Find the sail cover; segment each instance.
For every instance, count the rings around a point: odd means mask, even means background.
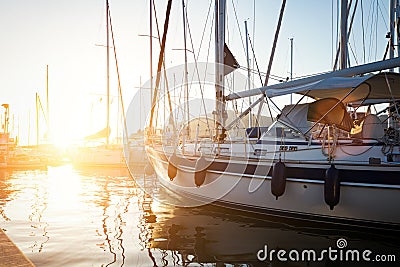
[[[346,104],[355,103],[366,100],[371,100],[368,102],[387,102],[393,99],[397,100],[400,99],[400,90],[398,90],[400,82],[400,74],[396,73],[380,73],[373,75],[368,75],[360,77],[333,77],[302,85],[293,87],[287,87],[278,89],[274,89],[272,85],[267,91],[267,96],[272,97],[294,93],[304,94],[315,99],[330,98],[343,99],[342,103]]]
[[[309,131],[312,126],[312,122],[318,122],[329,125],[334,125],[339,128],[346,131],[350,131],[353,125],[352,120],[343,103],[337,99],[333,98],[323,98],[325,99],[318,100],[312,103],[285,106],[282,111],[281,115],[279,119],[282,121],[294,126],[303,133]]]

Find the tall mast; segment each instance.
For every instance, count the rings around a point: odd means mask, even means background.
[[[30,142],[31,128],[31,121],[30,110],[28,110],[28,133],[27,140],[28,146],[30,146]]]
[[[395,24],[396,4],[396,0],[390,0],[389,7],[389,28],[390,32],[389,41],[389,58],[392,59],[394,58],[394,49],[395,29]],[[389,119],[388,121],[389,127],[393,127],[396,128],[395,124],[396,124],[394,119],[392,115],[393,113],[390,108],[390,103],[389,106]],[[390,71],[394,71],[394,68],[391,68]]]
[[[225,120],[227,116],[225,108],[224,89],[224,54],[225,32],[225,15],[226,5],[225,0],[215,0],[215,66],[215,87],[216,93],[215,122],[216,140],[219,142],[223,142],[225,137],[225,130],[224,128]]]
[[[36,146],[39,146],[39,97],[37,91],[36,94]]]
[[[9,132],[9,104],[3,104],[0,106],[4,107],[5,110],[4,115],[4,123],[3,127],[4,131],[4,134],[8,134]]]
[[[291,55],[291,59],[290,72],[290,81],[294,80],[293,79],[293,38],[290,38]],[[292,100],[292,94],[290,94],[290,103],[291,105],[293,101]]]
[[[153,7],[153,0],[149,0],[150,6],[150,15],[149,13],[150,21],[149,25],[150,29],[149,33],[150,35],[150,39],[149,37],[150,42],[149,47],[150,45],[150,102],[152,101],[153,97],[153,70],[152,59],[153,51],[152,53],[153,41],[153,37],[152,33],[153,25],[152,27]]]
[[[248,32],[247,21],[245,21],[245,28],[246,44],[246,48],[247,66],[247,74],[248,82],[247,80],[248,86],[248,90],[252,89],[251,88],[251,83],[250,85],[251,80],[250,75],[250,62],[248,46],[248,39],[249,37]],[[248,127],[251,128],[252,126],[252,114],[250,110],[249,114],[249,118]],[[249,103],[250,107],[252,103],[252,99],[250,96],[249,98]]]
[[[110,85],[109,68],[109,5],[108,0],[106,0],[106,42],[107,56],[106,54],[107,60],[106,58],[107,64],[107,68],[106,72],[107,80],[107,103],[106,126],[106,145],[109,146],[110,123],[109,113],[110,109],[110,90],[109,83]]]
[[[156,100],[161,79],[161,70],[164,57],[166,40],[168,29],[170,13],[172,4],[172,0],[168,0],[166,14],[164,25],[164,30],[161,42],[161,44],[158,62],[157,68],[157,72],[155,84],[153,97],[152,100],[149,123],[149,129],[153,131],[153,121],[155,108]]]
[[[399,33],[400,29],[399,30],[400,16],[400,1],[398,0],[396,0],[395,7],[395,22],[397,31],[396,38],[397,56],[398,57],[400,56],[399,49],[399,41],[400,37]]]
[[[49,100],[49,87],[48,78],[49,68],[47,64],[46,67],[46,104],[47,122],[47,141],[49,141],[51,136],[50,133],[50,123]]]
[[[390,32],[389,43],[390,41],[389,48],[389,57],[390,59],[394,58],[394,48],[395,30],[395,22],[396,0],[390,0],[389,15],[390,20],[389,25]],[[393,71],[393,69],[390,69],[390,71]]]
[[[341,0],[341,13],[340,34],[340,48],[341,52],[340,61],[340,69],[344,69],[347,68],[348,51],[347,48],[347,35],[348,37],[347,28],[347,16],[348,18],[347,11],[348,1],[346,0]]]
[[[187,22],[185,6],[185,0],[182,0],[182,6],[183,26],[184,47],[184,72],[185,70],[184,77],[185,86],[184,95],[184,113],[187,121],[186,130],[185,134],[188,139],[189,137],[190,130],[189,127],[189,122],[190,118],[189,109],[189,101],[188,76],[187,55],[187,41],[186,43],[187,35]]]

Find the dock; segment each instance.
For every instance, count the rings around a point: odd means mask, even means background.
[[[7,236],[1,228],[0,229],[0,267],[12,266],[17,267],[34,267],[34,265],[21,251]]]

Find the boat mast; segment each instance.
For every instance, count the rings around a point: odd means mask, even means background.
[[[218,143],[222,143],[225,138],[225,130],[224,126],[227,115],[225,108],[224,89],[224,55],[225,33],[225,16],[226,4],[225,0],[215,0],[215,84],[216,96],[215,113],[214,111],[215,119],[215,131],[216,133],[215,138]]]
[[[392,59],[394,58],[394,52],[395,46],[394,48],[395,28],[395,18],[396,12],[397,0],[390,0],[389,7],[389,31],[390,29],[389,36],[389,58]],[[396,128],[396,125],[395,121],[392,116],[394,112],[390,109],[390,103],[389,106],[389,117],[388,124],[389,122],[389,127],[393,127]],[[390,71],[394,71],[394,68],[391,68]]]
[[[398,0],[396,0],[395,7],[395,12],[396,14],[395,19],[395,23],[397,31],[396,32],[397,34],[396,39],[397,57],[399,57],[400,56],[399,49],[399,42],[400,36],[399,31],[400,31],[399,27],[400,19],[400,1]],[[400,67],[398,71],[400,72]]]
[[[246,46],[247,67],[247,71],[248,81],[247,80],[248,86],[248,90],[252,89],[251,88],[250,67],[250,62],[248,46],[248,37],[249,39],[248,32],[247,21],[244,21],[245,25]],[[252,116],[251,109],[249,113],[249,118],[248,127],[251,128],[252,126]],[[250,107],[252,103],[252,99],[250,96],[249,98],[249,105]]]
[[[348,1],[346,0],[341,0],[341,13],[340,34],[340,52],[341,50],[340,57],[340,69],[346,69],[347,67],[348,52],[347,47],[347,41],[348,37],[347,26]]]
[[[390,32],[389,41],[389,57],[390,59],[394,58],[394,47],[395,29],[395,22],[396,4],[396,0],[390,0],[389,15],[390,20],[389,25]],[[390,69],[390,71],[393,71],[395,69]]]
[[[37,91],[36,94],[36,99],[35,97],[36,101],[36,145],[38,148],[39,144],[39,97]]]
[[[293,79],[293,38],[290,38],[291,55],[291,59],[290,72],[290,81],[294,80]],[[290,104],[292,105],[293,100],[292,98],[293,94],[290,94]]]
[[[48,78],[49,68],[47,64],[46,66],[46,104],[47,122],[47,141],[51,140],[50,139],[50,124],[49,101],[49,93]]]
[[[153,18],[152,20],[153,14],[153,0],[151,0],[149,1],[150,5],[150,12],[149,17],[150,15],[150,21],[149,25],[150,29],[149,33],[150,35],[150,39],[149,37],[150,42],[149,46],[150,50],[150,103],[152,103],[153,95],[153,72],[152,57],[153,53],[152,49],[153,45],[153,38],[152,31],[153,27],[152,24]]]
[[[269,62],[267,71],[264,83],[264,88],[268,86],[269,79],[273,61],[275,53],[277,43],[280,31],[282,21],[286,4],[286,0],[283,0],[282,3],[279,16],[277,27],[276,29],[273,43]],[[258,89],[255,89],[251,90],[244,91],[244,94],[246,94],[246,97],[250,97],[254,94],[251,93],[255,90],[259,91],[262,95],[243,112],[227,126],[226,125],[225,129],[229,130],[234,124],[235,123],[250,112],[252,108],[259,104],[260,104],[258,114],[260,114],[262,106],[265,96],[265,92],[261,92],[262,91]],[[234,97],[240,98],[238,94],[234,93],[224,97],[225,101],[234,99],[230,98],[233,94]],[[238,93],[242,95],[242,92]]]
[[[106,58],[107,64],[106,70],[107,84],[107,101],[106,106],[107,104],[106,125],[106,143],[107,147],[109,144],[110,124],[109,112],[110,106],[110,89],[109,85],[110,81],[109,72],[109,5],[108,0],[106,0],[106,42],[107,56],[106,54],[107,60]]]
[[[5,134],[7,135],[9,131],[9,104],[3,104],[0,106],[4,107],[5,111],[4,112],[4,123],[3,127],[4,133]]]
[[[153,124],[153,122],[155,107],[157,99],[158,92],[161,79],[161,70],[164,58],[166,39],[167,34],[168,30],[169,20],[172,2],[172,0],[168,0],[167,6],[166,15],[164,23],[164,30],[162,38],[160,45],[160,50],[157,68],[157,71],[155,84],[150,114],[149,125],[149,129],[151,133],[154,133]]]
[[[189,124],[190,126],[189,102],[188,75],[187,54],[187,22],[186,13],[185,0],[182,0],[182,5],[183,27],[184,49],[184,72],[185,70],[184,77],[185,88],[184,93],[184,113],[186,117],[187,123],[186,127],[184,134],[183,143],[185,143],[185,138],[189,138],[190,132]],[[166,106],[165,104],[164,107]]]

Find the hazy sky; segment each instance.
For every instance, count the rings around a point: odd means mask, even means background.
[[[105,0],[0,0],[0,103],[10,103],[10,111],[13,117],[11,128],[15,135],[19,134],[21,143],[26,143],[30,131],[30,144],[36,141],[35,118],[35,92],[39,93],[43,106],[46,101],[46,65],[49,65],[50,120],[54,138],[70,140],[99,130],[105,126],[106,57],[105,38]],[[336,0],[288,0],[283,21],[272,73],[279,76],[288,77],[290,68],[290,38],[294,38],[294,77],[332,69],[332,53],[336,37]],[[142,84],[149,79],[149,37],[139,37],[140,34],[149,34],[149,1],[127,0],[110,0],[110,6],[122,88],[126,109],[137,89],[142,78]],[[266,71],[281,2],[276,0],[228,0],[227,43],[241,65],[246,66],[245,54],[237,25],[244,36],[244,20],[248,19],[250,35],[255,31],[255,51],[261,71]],[[388,1],[378,0],[363,1],[365,38],[369,40],[362,44],[361,15],[357,13],[353,32],[351,62],[355,64],[353,52],[359,64],[364,61],[363,46],[366,61],[381,59],[384,53],[387,18],[383,18],[388,12]],[[183,63],[183,52],[179,50],[183,48],[181,1],[173,1],[170,25],[167,40],[166,67],[172,67]],[[195,49],[197,54],[210,3],[214,0],[204,1],[187,0],[188,18]],[[211,32],[212,7],[200,53],[200,60],[206,60],[207,49]],[[167,1],[156,0],[157,14],[161,33]],[[111,60],[111,94],[117,97],[117,82],[115,72],[115,63]],[[157,42],[154,38],[154,71],[158,56]],[[115,114],[117,108],[117,98],[113,96],[112,109]],[[46,131],[41,114],[42,134]],[[209,58],[213,60],[213,49],[211,45]],[[157,34],[155,20],[153,36]],[[254,3],[256,7],[254,21]]]

